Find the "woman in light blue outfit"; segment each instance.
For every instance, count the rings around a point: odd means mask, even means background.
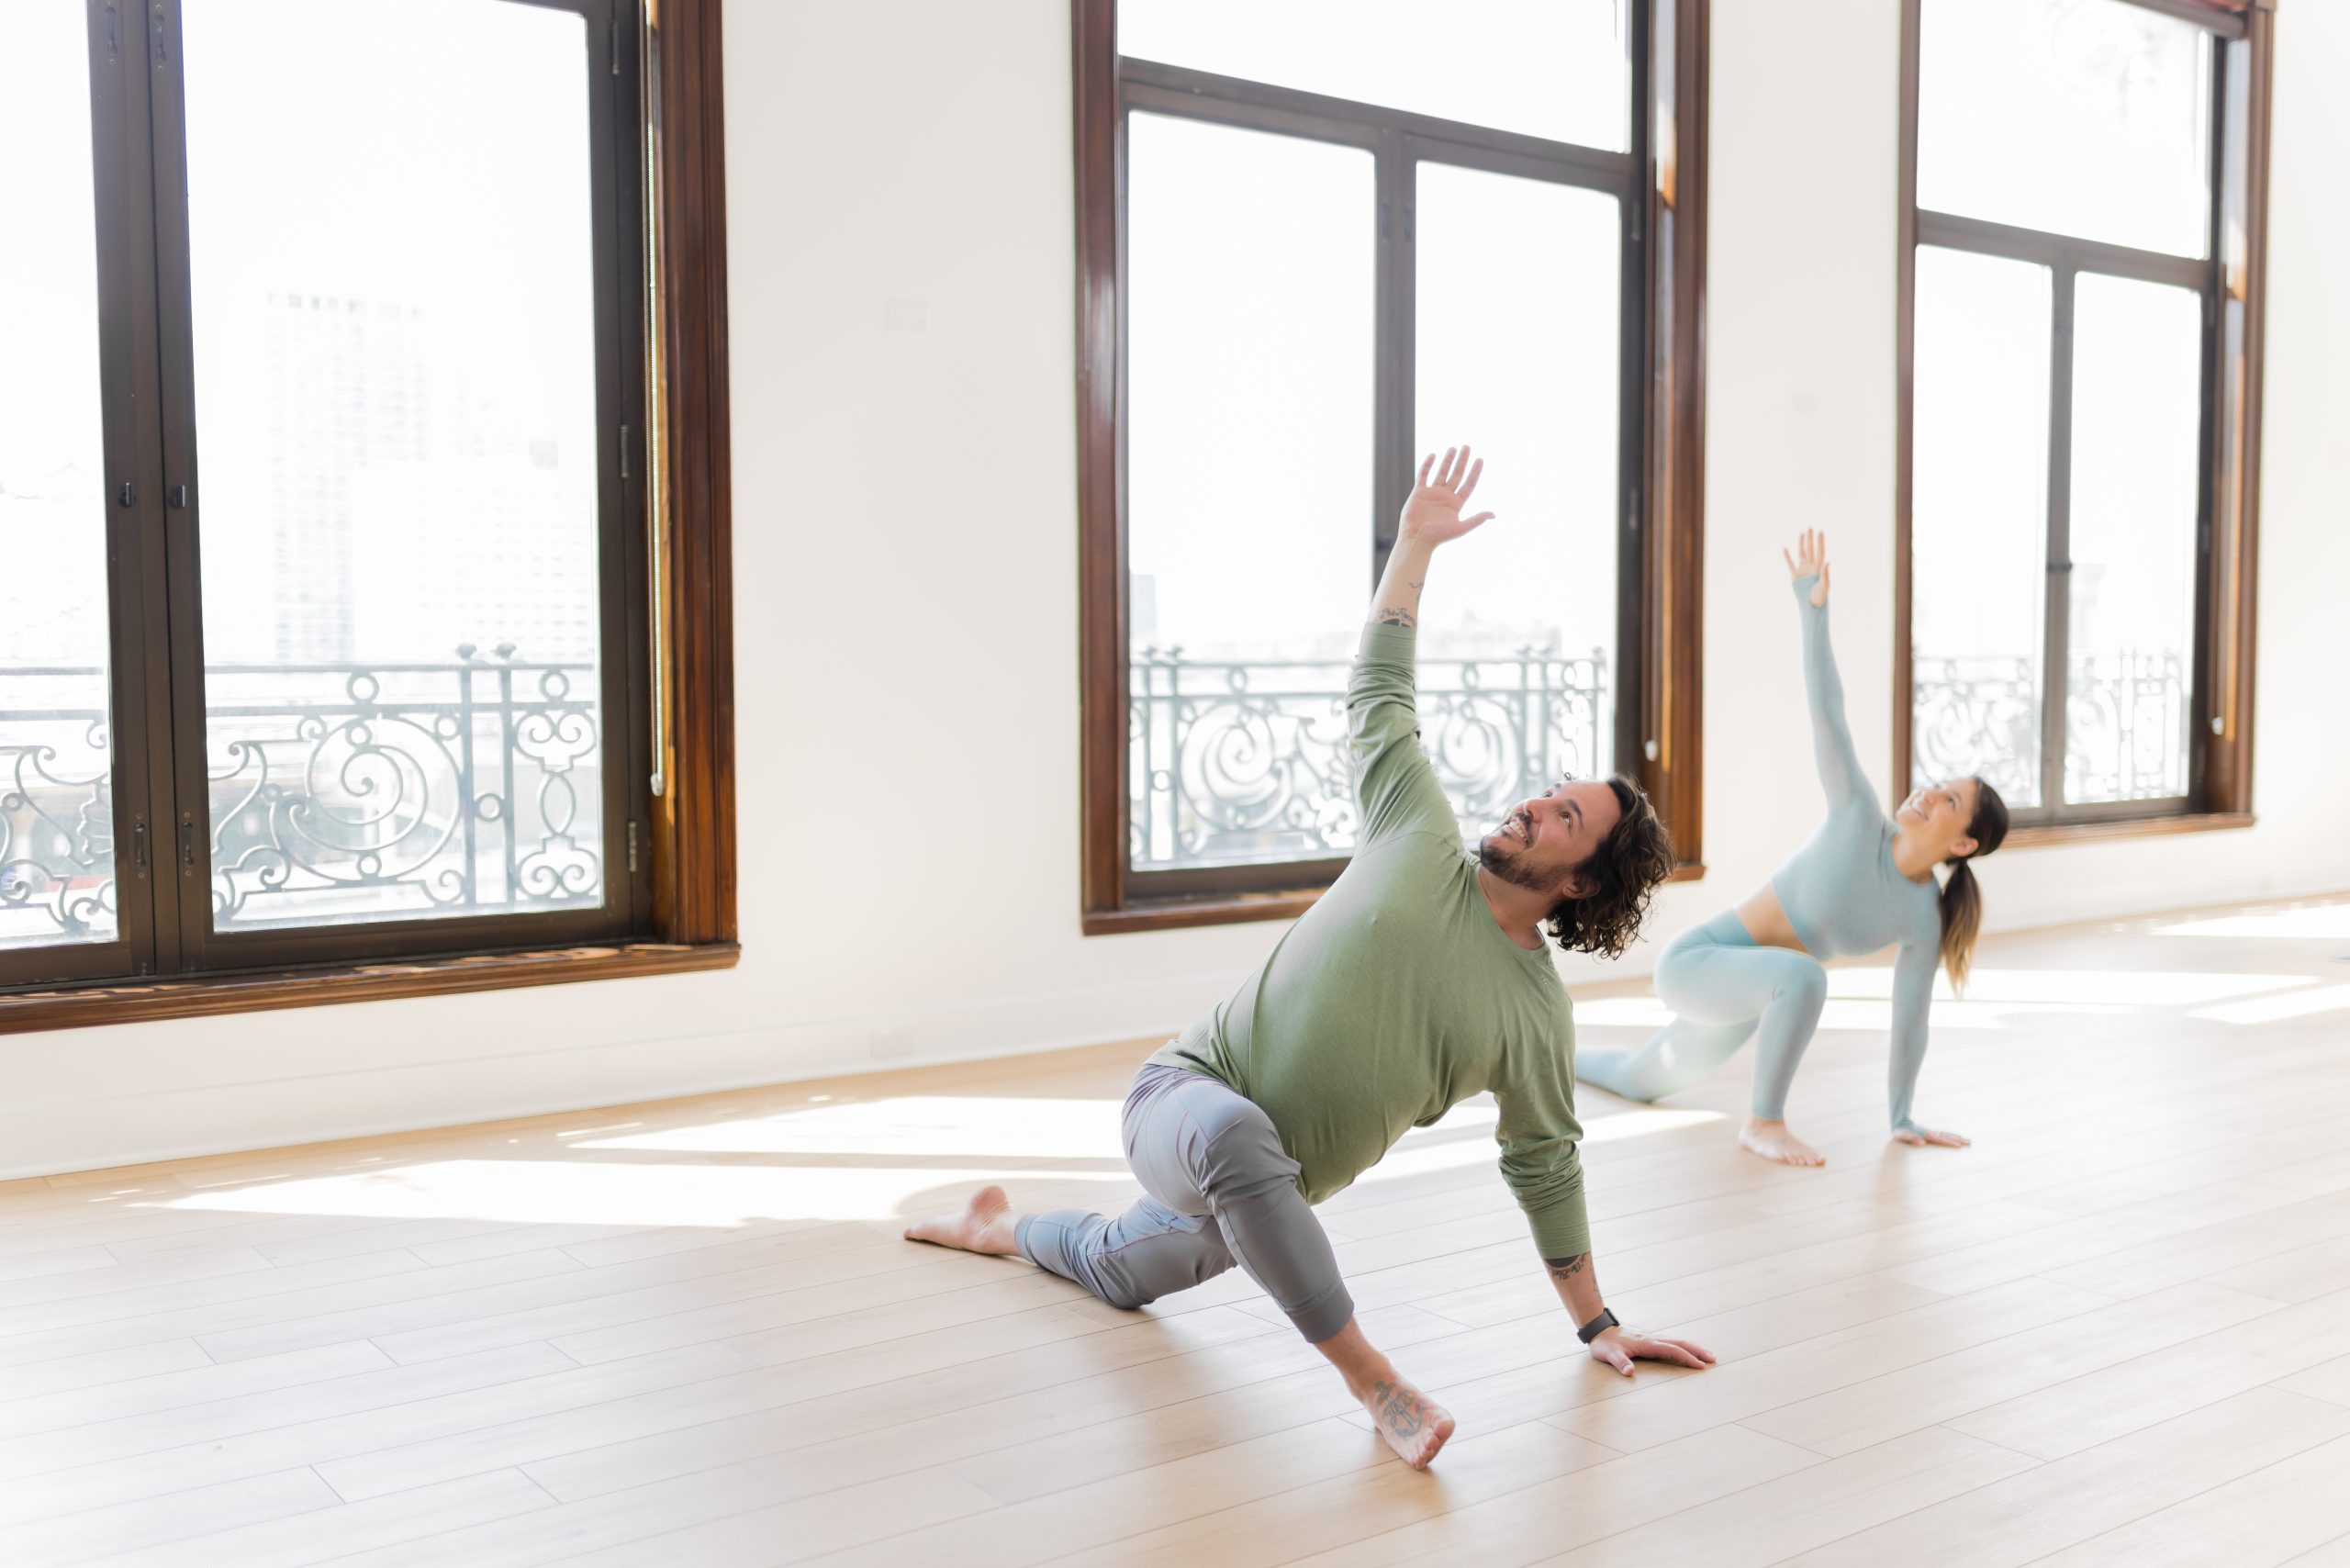
[[[1807,530],[1789,566],[1802,619],[1804,667],[1817,765],[1830,810],[1818,831],[1762,890],[1668,945],[1655,973],[1656,989],[1675,1019],[1639,1050],[1585,1050],[1578,1053],[1577,1078],[1625,1098],[1649,1102],[1698,1082],[1754,1036],[1758,1053],[1750,1118],[1740,1135],[1740,1145],[1767,1159],[1808,1167],[1825,1159],[1788,1130],[1784,1115],[1789,1086],[1820,1015],[1828,989],[1822,958],[1866,954],[1896,943],[1889,1085],[1892,1136],[1908,1144],[1964,1147],[1969,1139],[1922,1126],[1912,1119],[1912,1096],[1926,1048],[1933,973],[1938,958],[1956,987],[1963,986],[1981,919],[1981,896],[1968,862],[1996,849],[2007,830],[2007,808],[1991,786],[1973,777],[1916,790],[1888,820],[1874,803],[1848,731],[1827,624],[1829,580],[1824,535]],[[1948,863],[1950,875],[1939,890],[1933,868]]]

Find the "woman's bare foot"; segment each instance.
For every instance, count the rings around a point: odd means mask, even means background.
[[[1965,1148],[1971,1146],[1971,1139],[1954,1132],[1917,1126],[1913,1124],[1895,1130],[1894,1137],[1897,1141],[1914,1147]]]
[[[1386,1377],[1375,1380],[1368,1388],[1355,1391],[1373,1420],[1380,1436],[1413,1469],[1425,1471],[1456,1428],[1452,1416],[1391,1372]]]
[[[1011,1215],[1008,1196],[1002,1186],[990,1184],[977,1191],[962,1211],[915,1222],[903,1232],[907,1238],[983,1254],[1011,1256],[1017,1252],[1013,1241],[1016,1216]]]
[[[1739,1134],[1740,1146],[1767,1159],[1796,1167],[1818,1167],[1826,1164],[1825,1157],[1789,1131],[1784,1120],[1769,1121],[1751,1116]]]

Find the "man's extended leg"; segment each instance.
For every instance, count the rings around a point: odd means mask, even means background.
[[[1013,1253],[1074,1281],[1112,1305],[1131,1308],[1212,1277],[1238,1261],[1341,1373],[1379,1425],[1380,1435],[1408,1462],[1424,1467],[1453,1429],[1452,1418],[1404,1381],[1361,1333],[1326,1237],[1296,1186],[1297,1171],[1263,1110],[1216,1081],[1181,1069],[1146,1066],[1125,1104],[1125,1129],[1129,1162],[1149,1195],[1114,1219],[1076,1209],[1013,1217],[998,1187],[981,1190],[966,1211],[909,1227],[908,1237],[975,1250]]]

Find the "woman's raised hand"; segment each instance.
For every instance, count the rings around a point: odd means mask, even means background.
[[[1434,454],[1423,459],[1415,487],[1401,513],[1399,532],[1403,537],[1420,539],[1432,545],[1454,540],[1480,526],[1495,515],[1488,510],[1464,519],[1461,514],[1482,475],[1483,460],[1471,461],[1471,451],[1466,445],[1445,451],[1440,468]]]
[[[1792,578],[1798,580],[1806,577],[1817,576],[1809,601],[1816,607],[1824,606],[1830,594],[1830,576],[1824,532],[1807,529],[1802,535],[1796,554],[1790,555],[1783,547],[1783,558],[1786,563]]]

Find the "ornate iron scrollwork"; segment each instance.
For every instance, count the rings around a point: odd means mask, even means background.
[[[1181,647],[1146,647],[1132,654],[1129,713],[1129,863],[1138,868],[1159,869],[1346,855],[1353,848],[1360,825],[1351,786],[1344,709],[1347,660],[1203,661],[1188,659]],[[1509,656],[1419,662],[1418,708],[1424,746],[1466,834],[1474,837],[1510,802],[1545,789],[1564,771],[1590,774],[1603,767],[1609,710],[1605,652],[1576,658],[1528,648]]]

